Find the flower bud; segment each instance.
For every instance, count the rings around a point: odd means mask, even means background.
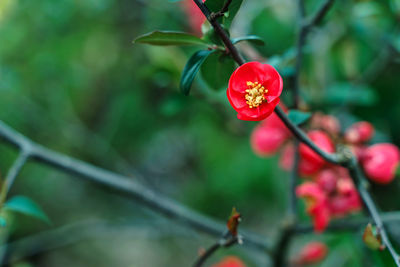
[[[217,263],[211,266],[214,267],[246,267],[246,265],[238,258],[234,256],[227,256],[218,263]]]
[[[399,164],[400,156],[399,149],[395,145],[388,143],[382,143],[380,144],[376,144],[369,147],[365,150],[362,161],[362,165],[367,176],[371,180],[377,183],[382,184],[387,184],[391,182],[395,177],[397,168]]]
[[[335,150],[334,144],[333,143],[329,136],[325,133],[319,130],[313,130],[308,133],[309,138],[322,150],[329,153],[333,153]],[[300,153],[301,157],[310,160],[310,161],[324,163],[325,161],[315,152],[309,147],[306,145],[302,143],[301,145],[300,143]]]
[[[295,262],[300,265],[309,265],[318,263],[324,259],[326,257],[328,250],[327,246],[323,243],[319,242],[310,242],[302,248],[301,252],[299,254],[296,258]]]
[[[252,148],[255,153],[260,156],[268,156],[273,154],[277,152],[283,144],[289,137],[290,133],[283,123],[280,120],[274,112],[270,117],[261,122],[253,131],[250,140]]]
[[[370,140],[374,134],[374,128],[371,123],[365,121],[361,121],[361,122],[354,123],[350,128],[346,130],[345,135],[345,140],[349,143],[355,144],[360,143],[366,142]]]

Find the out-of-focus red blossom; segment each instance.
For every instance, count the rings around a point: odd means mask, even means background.
[[[182,0],[181,3],[182,8],[186,15],[189,21],[191,29],[192,29],[193,33],[200,36],[202,32],[201,30],[202,26],[206,19],[202,12],[192,0]]]
[[[238,258],[234,256],[227,256],[218,263],[217,263],[211,266],[214,267],[246,267],[246,265]]]
[[[298,267],[298,265],[302,266],[314,264],[321,262],[326,256],[328,252],[328,248],[327,247],[324,243],[320,242],[310,242],[304,246],[300,252],[295,258],[295,263]]]
[[[364,151],[362,159],[362,165],[366,174],[368,178],[377,183],[382,184],[387,184],[391,182],[395,177],[397,168],[399,164],[400,156],[399,149],[395,145],[388,143],[382,143],[380,144],[376,144],[369,147]]]
[[[324,163],[319,161],[316,162],[303,157],[300,157],[299,166],[299,172],[300,176],[309,176],[314,174],[323,167]],[[288,170],[288,171],[292,169],[294,162],[294,155],[295,151],[294,146],[293,144],[288,144],[283,150],[283,151],[280,158],[280,165],[284,170]]]
[[[350,128],[346,130],[345,135],[345,141],[351,144],[357,144],[369,141],[373,136],[375,131],[374,128],[371,123],[365,121],[361,121],[361,122],[354,123],[354,124],[350,126]]]
[[[337,176],[336,172],[332,169],[325,169],[318,173],[316,177],[316,181],[320,188],[329,194],[334,192],[336,190],[337,184]]]
[[[237,116],[239,120],[259,121],[264,119],[271,115],[276,106],[279,102],[281,93],[282,93],[283,83],[282,79],[278,72],[270,65],[257,62],[249,62],[238,67],[230,77],[229,84],[227,92],[227,96],[232,107],[238,112]]]
[[[299,174],[302,176],[307,176],[315,174],[324,166],[326,162],[316,153],[310,148],[304,144],[300,144],[299,149],[300,156],[299,167]],[[321,149],[332,154],[335,150],[334,145],[330,137],[325,133],[319,130],[313,130],[308,133],[309,138]],[[290,143],[284,150],[281,156],[280,164],[283,169],[288,170],[292,168],[294,160],[294,146]]]
[[[334,136],[338,135],[340,131],[340,124],[338,120],[338,119],[333,116],[324,114],[319,112],[317,112],[312,116],[311,123],[311,128],[320,129],[321,129]]]
[[[328,204],[327,201],[327,196],[325,192],[319,187],[317,183],[313,182],[305,182],[296,188],[296,195],[301,198],[302,198],[306,201],[307,211],[311,217],[313,217],[314,230],[317,232],[321,232],[325,229],[329,222],[330,217]]]
[[[313,130],[308,133],[308,137],[322,150],[329,153],[333,153],[335,151],[335,147],[331,139],[325,132],[318,130]],[[323,158],[321,157],[309,147],[303,143],[301,143],[299,149],[299,150],[301,157],[309,160],[316,163],[316,164],[319,163],[323,165],[325,162]]]
[[[255,128],[252,133],[250,141],[252,149],[257,155],[262,156],[268,156],[273,154],[277,152],[288,138],[290,137],[290,133],[283,123],[275,113],[272,114],[258,125]]]

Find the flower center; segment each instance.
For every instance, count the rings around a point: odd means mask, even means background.
[[[245,96],[246,102],[249,106],[249,108],[257,107],[262,104],[266,100],[264,96],[264,94],[268,92],[260,83],[256,82],[252,82],[248,81],[247,85],[249,89],[245,90],[246,94]]]

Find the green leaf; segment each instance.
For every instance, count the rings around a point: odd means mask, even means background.
[[[182,32],[166,31],[153,31],[153,32],[142,35],[136,38],[133,42],[136,43],[140,43],[160,46],[179,45],[209,45],[205,41],[193,35]]]
[[[235,38],[232,39],[232,43],[235,44],[244,41],[248,41],[255,44],[255,45],[264,46],[265,44],[264,40],[260,37],[255,35],[248,35],[250,36],[246,36]]]
[[[371,88],[366,86],[360,85],[355,85],[348,83],[337,83],[327,88],[323,97],[324,103],[338,105],[336,104],[347,105],[351,104],[355,105],[368,106],[375,104],[378,98],[376,92]]]
[[[227,86],[229,79],[236,67],[236,64],[233,59],[229,56],[220,51],[209,55],[201,67],[201,75],[204,80],[211,89],[217,90],[223,87]]]
[[[304,112],[297,110],[290,110],[288,114],[289,119],[295,124],[298,125],[300,125],[304,123],[311,117],[311,113],[309,112]]]
[[[224,25],[228,28],[229,28],[232,22],[232,21],[239,10],[243,0],[232,0],[231,4],[229,5],[228,12],[226,12],[224,16],[218,19],[220,23]],[[225,0],[205,0],[205,4],[212,12],[216,12],[220,11],[223,7],[225,3]]]
[[[184,95],[189,95],[192,83],[194,79],[202,64],[211,53],[215,52],[215,50],[201,50],[199,51],[198,51],[194,54],[192,56],[188,61],[184,68],[181,78],[180,85],[181,90]]]
[[[43,221],[49,224],[50,224],[50,221],[48,217],[43,211],[34,201],[27,197],[23,196],[15,196],[10,199],[4,204],[4,208],[5,210],[9,210],[21,213],[30,216],[34,217]]]

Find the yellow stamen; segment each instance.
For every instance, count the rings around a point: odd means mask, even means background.
[[[249,106],[249,108],[254,108],[259,106],[264,102],[266,101],[264,94],[268,92],[260,83],[248,81],[247,85],[249,89],[248,89],[244,91],[248,94],[245,95],[246,102]]]

